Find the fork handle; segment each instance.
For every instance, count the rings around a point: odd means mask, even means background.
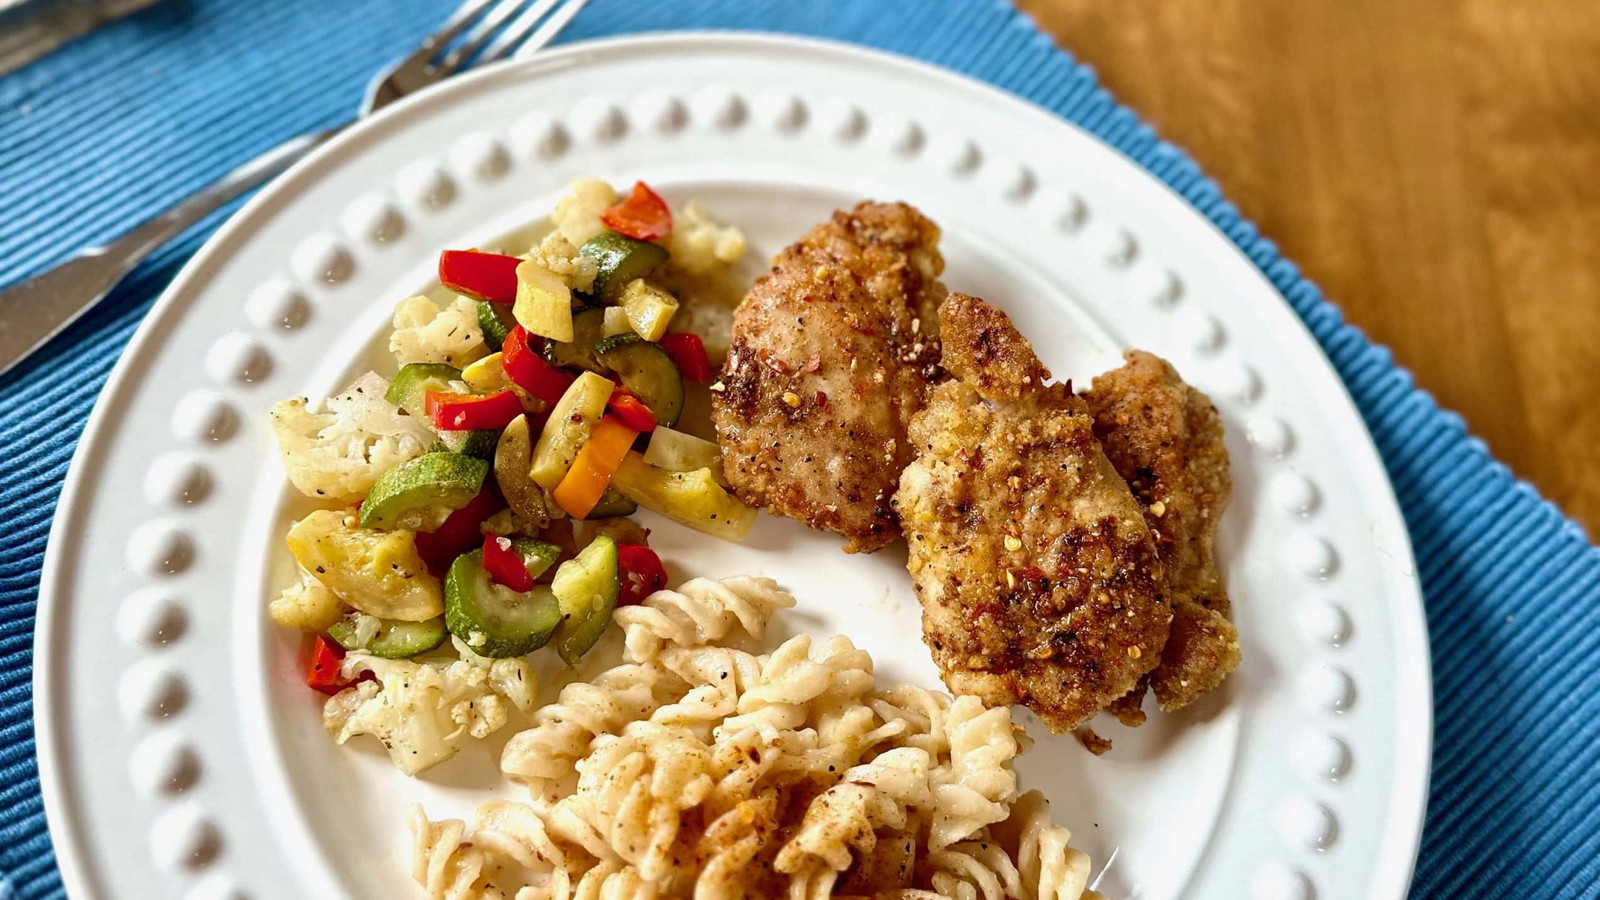
[[[342,129],[337,128],[293,138],[233,170],[209,186],[108,244],[86,249],[76,257],[55,268],[0,293],[0,375],[12,367],[99,302],[133,268],[155,250],[232,199],[282,173]]]

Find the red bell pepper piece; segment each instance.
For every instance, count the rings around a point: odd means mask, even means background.
[[[514,549],[510,539],[499,535],[485,534],[483,544],[483,565],[492,580],[515,591],[524,592],[533,590],[535,583],[533,577],[529,574],[522,556]]]
[[[516,257],[475,251],[462,251],[446,250],[440,254],[438,276],[442,285],[458,293],[480,300],[501,303],[515,302],[518,284],[515,270],[522,260]]]
[[[625,199],[601,212],[601,221],[612,230],[635,240],[652,241],[668,236],[672,228],[672,215],[666,202],[642,181],[637,181]]]
[[[710,361],[702,339],[698,335],[691,333],[671,333],[663,336],[658,343],[678,367],[683,377],[695,382],[704,382],[710,380],[712,372]]]
[[[502,363],[507,375],[518,386],[531,395],[554,406],[575,380],[574,376],[544,360],[530,344],[530,336],[522,326],[518,325],[511,330],[502,345]]]
[[[341,673],[341,663],[346,653],[341,646],[324,635],[318,634],[313,644],[310,662],[305,681],[308,686],[327,695],[336,694],[350,685],[350,681],[344,679]]]
[[[436,575],[443,573],[458,556],[475,546],[482,540],[481,523],[500,509],[503,504],[493,488],[486,487],[463,507],[452,512],[442,525],[432,532],[418,532],[415,537],[415,544],[419,554]]]
[[[630,391],[624,388],[618,388],[609,396],[608,405],[611,410],[624,425],[640,433],[650,433],[656,428],[657,424],[654,414],[645,403]]]
[[[426,413],[439,430],[459,431],[503,428],[524,411],[521,402],[514,391],[507,389],[490,395],[479,395],[434,391],[426,391],[425,396]]]
[[[667,580],[666,572],[658,554],[644,544],[624,544],[617,547],[621,588],[617,605],[631,605],[640,603],[651,594],[665,587]]]

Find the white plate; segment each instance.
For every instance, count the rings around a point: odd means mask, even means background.
[[[265,601],[289,576],[282,529],[303,503],[286,490],[265,416],[284,396],[328,394],[366,367],[394,302],[428,286],[439,249],[493,243],[548,212],[559,189],[581,174],[647,179],[676,202],[693,196],[746,231],[763,259],[834,209],[867,197],[913,201],[944,226],[948,284],[1006,307],[1060,377],[1086,378],[1114,364],[1123,345],[1152,348],[1213,394],[1226,420],[1237,488],[1220,544],[1246,657],[1225,691],[1178,718],[1157,715],[1137,732],[1106,724],[1117,750],[1096,760],[1067,738],[1042,738],[1019,767],[1099,862],[1121,847],[1106,886],[1139,898],[1400,899],[1410,878],[1425,800],[1431,728],[1427,641],[1409,543],[1388,482],[1356,410],[1317,345],[1260,273],[1206,220],[1149,175],[1075,127],[998,91],[926,66],[848,47],[772,37],[675,34],[578,45],[459,79],[378,115],[287,175],[230,222],[185,269],[141,328],[89,422],[59,507],[46,564],[36,650],[37,731],[50,827],[73,897],[413,897],[401,809],[418,798],[434,813],[460,813],[501,787],[489,751],[466,754],[412,783],[374,751],[337,750],[319,727],[317,698],[301,685],[295,638],[265,621]],[[795,628],[845,632],[881,660],[881,678],[934,681],[900,550],[849,558],[832,538],[767,518],[746,546],[726,545],[662,526],[662,550],[677,573],[772,573],[803,600]]]

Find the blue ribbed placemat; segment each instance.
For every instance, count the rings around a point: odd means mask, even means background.
[[[1427,601],[1436,685],[1436,751],[1430,808],[1414,898],[1600,897],[1600,555],[1581,531],[1490,456],[1454,413],[1441,411],[1389,357],[1352,328],[1192,163],[1098,87],[1094,73],[1058,50],[1008,4],[986,0],[920,0],[916,16],[886,15],[882,0],[655,0],[594,0],[564,37],[574,39],[643,30],[715,27],[788,31],[855,41],[920,57],[994,83],[1076,121],[1152,171],[1213,220],[1271,279],[1321,342],[1354,396],[1379,446],[1412,533]],[[454,0],[167,0],[154,9],[106,28],[0,81],[0,285],[10,284],[165,207],[244,159],[300,131],[340,122],[352,113],[368,75],[440,21]],[[0,899],[61,896],[41,810],[31,725],[31,645],[37,582],[48,525],[74,443],[113,361],[151,302],[216,221],[158,253],[89,318],[0,384],[0,443],[15,463],[0,492],[0,706]]]

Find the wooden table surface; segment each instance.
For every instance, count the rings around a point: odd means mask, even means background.
[[[1163,135],[1188,150],[1236,203],[1374,340],[1386,346],[1444,406],[1459,411],[1497,456],[1600,538],[1600,0],[1019,0],[1021,6]]]

